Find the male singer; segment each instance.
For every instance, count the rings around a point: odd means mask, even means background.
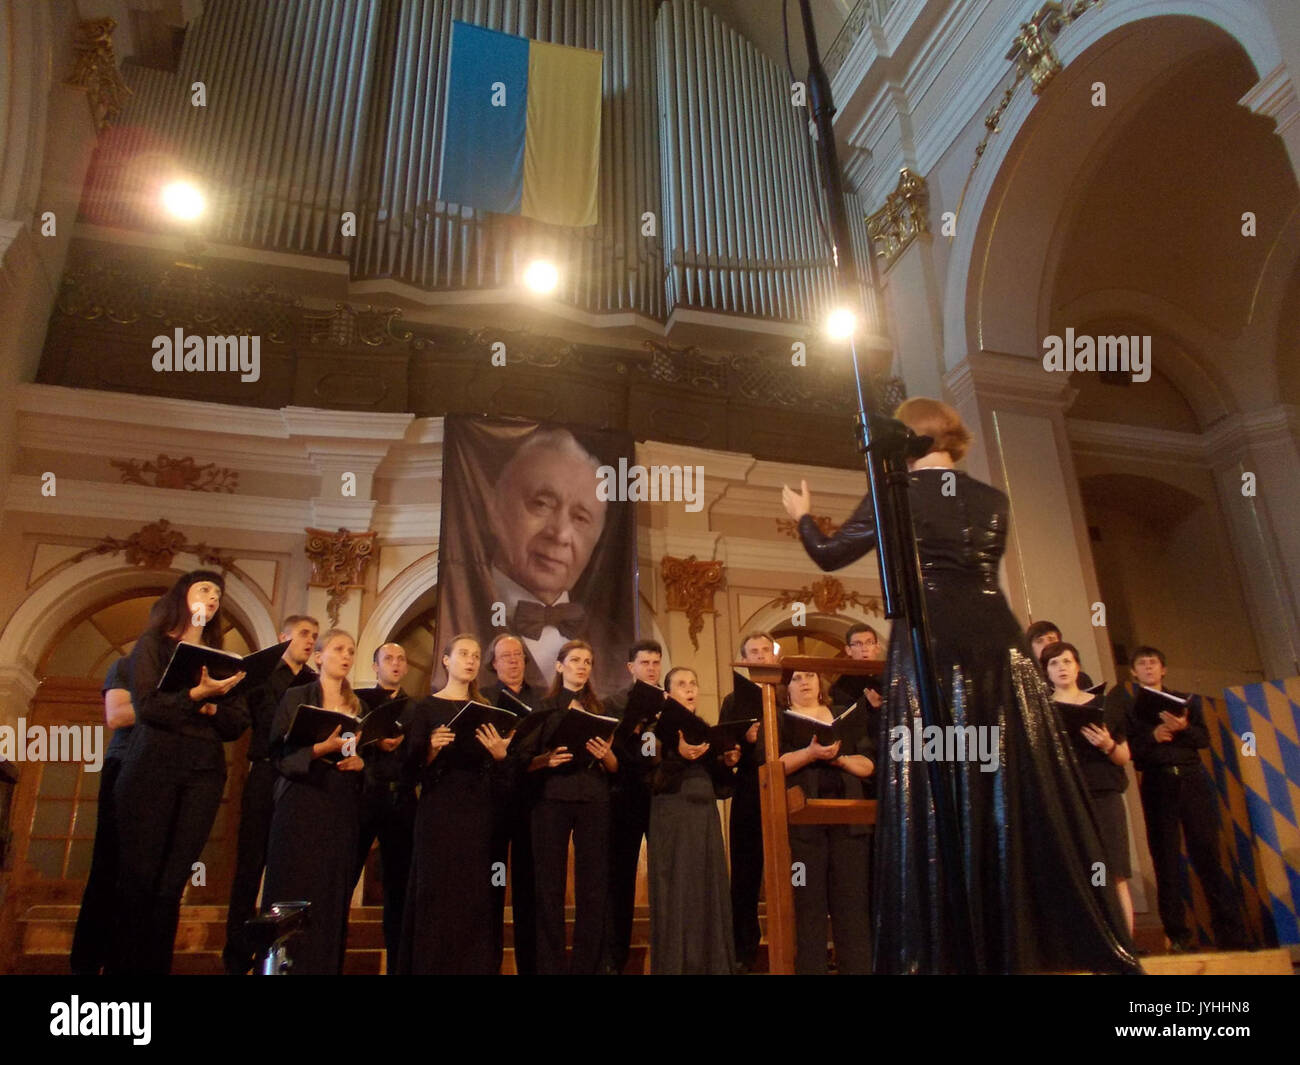
[[[313,656],[320,626],[315,618],[305,615],[289,615],[280,625],[279,642],[291,641],[266,682],[249,692],[247,702],[251,720],[251,733],[247,755],[250,763],[242,794],[235,869],[232,879],[223,962],[226,972],[232,975],[242,975],[251,971],[255,955],[244,937],[244,923],[255,915],[257,899],[265,865],[273,808],[273,790],[277,775],[270,761],[271,724],[281,698],[288,689],[317,680],[317,673],[307,664]]]
[[[383,923],[388,972],[395,966],[400,941],[406,888],[410,869],[416,806],[415,775],[401,750],[404,735],[368,742],[363,722],[361,739],[365,766],[355,879],[359,879],[374,841],[378,838],[383,895]],[[375,650],[373,658],[378,683],[357,693],[366,714],[390,702],[409,703],[408,697],[400,685],[409,668],[404,647],[395,643],[385,643]]]

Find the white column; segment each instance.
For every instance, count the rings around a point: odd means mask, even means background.
[[[1300,674],[1300,483],[1300,411],[1293,407],[1280,406],[1231,418],[1205,435],[1209,462],[1214,471],[1253,626],[1267,675],[1275,679]]]

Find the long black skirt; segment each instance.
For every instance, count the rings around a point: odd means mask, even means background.
[[[330,771],[313,776],[312,780],[279,782],[269,838],[267,866],[263,891],[263,908],[281,901],[310,900],[309,926],[290,940],[291,974],[341,974],[346,947],[348,913],[353,889],[359,830],[359,772]]]
[[[1074,753],[1016,619],[1002,595],[980,584],[945,575],[927,583],[927,601],[940,686],[954,726],[976,725],[985,744],[961,759],[955,732],[935,760],[928,761],[916,698],[913,661],[906,633],[899,630],[890,644],[890,688],[881,727],[875,865],[875,971],[885,973],[944,973],[972,967],[976,972],[1140,972],[1112,882],[1093,887],[1097,865],[1108,857]],[[935,764],[956,808],[960,870],[970,906],[963,911],[947,890],[929,772]],[[962,966],[953,955],[954,937],[966,928],[975,943],[973,965]]]
[[[495,973],[499,965],[495,953],[492,852],[493,825],[491,780],[485,772],[457,768],[443,773],[434,780],[425,779],[416,813],[413,850],[397,970],[404,974],[452,974],[483,975]]]
[[[653,974],[730,974],[735,966],[730,889],[719,815],[712,783],[707,776],[686,775],[678,793],[659,794],[652,797],[648,848],[651,942],[651,966]]]

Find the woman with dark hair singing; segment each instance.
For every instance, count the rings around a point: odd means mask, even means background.
[[[1114,881],[1130,934],[1134,927],[1134,915],[1128,881],[1132,875],[1129,853],[1129,839],[1123,795],[1128,783],[1124,767],[1130,760],[1124,708],[1114,702],[1107,708],[1102,694],[1082,689],[1077,685],[1080,674],[1079,651],[1073,644],[1057,641],[1042,647],[1039,660],[1053,690],[1052,698],[1073,742],[1075,753],[1093,805],[1106,853],[1105,873]]]
[[[1006,494],[955,469],[972,439],[956,410],[940,401],[920,397],[902,403],[895,416],[920,438],[931,438],[926,454],[908,461],[909,493],[941,703],[939,729],[923,742],[911,641],[895,637],[890,644],[890,683],[881,729],[875,862],[875,971],[949,973],[959,968],[952,946],[955,934],[970,935],[975,972],[1139,971],[1113,882],[1094,887],[1091,869],[1106,857],[1078,768],[1028,643],[999,586],[999,564],[1005,548],[1010,504]],[[785,486],[782,500],[811,558],[824,570],[840,569],[864,557],[877,546],[872,499],[866,497],[833,536],[825,537],[812,517],[806,481],[798,493]],[[962,846],[951,858],[961,868],[944,871],[935,843],[940,834],[929,773],[933,767],[950,800]],[[953,878],[965,884],[968,906],[961,906],[944,887]]]
[[[221,648],[223,575],[200,569],[179,578],[151,609],[148,627],[136,642],[127,665],[137,722],[122,763],[114,794],[119,838],[118,907],[114,955],[106,969],[121,973],[162,974],[170,973],[182,895],[214,823],[227,777],[224,744],[237,738],[250,723],[243,698],[229,694],[245,675],[241,672],[223,681],[212,680],[205,666],[197,683],[185,690],[162,692],[157,688],[179,642]]]

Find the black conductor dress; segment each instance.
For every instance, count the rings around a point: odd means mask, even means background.
[[[875,971],[886,973],[940,973],[957,971],[951,948],[958,921],[971,930],[977,971],[995,973],[1058,971],[1139,972],[1113,883],[1093,888],[1090,869],[1107,855],[1069,736],[1052,707],[1048,690],[1019,624],[998,586],[998,568],[1007,536],[1009,502],[1004,493],[961,472],[931,468],[909,473],[911,504],[946,725],[997,728],[997,771],[985,772],[977,759],[937,761],[957,813],[961,871],[971,906],[963,914],[946,891],[927,764],[917,751],[899,758],[893,730],[921,723],[909,640],[891,639],[888,695],[881,725],[875,862]],[[868,496],[834,535],[826,538],[809,515],[798,522],[807,554],[824,570],[837,570],[862,558],[877,546],[871,501]]]
[[[332,757],[312,758],[312,746],[289,746],[285,735],[299,705],[322,706],[323,693],[318,681],[289,689],[282,698],[272,724],[270,758],[277,772],[263,896],[263,909],[279,901],[310,900],[309,926],[290,941],[291,974],[341,974],[346,946],[348,912],[353,891],[363,772],[339,770]]]
[[[450,974],[483,975],[497,973],[500,963],[495,948],[493,892],[493,810],[502,801],[507,762],[499,762],[471,735],[442,749],[432,763],[425,765],[431,734],[454,717],[466,701],[427,697],[410,712],[407,744],[416,768],[421,789],[415,818],[414,843],[397,969],[400,974]]]

